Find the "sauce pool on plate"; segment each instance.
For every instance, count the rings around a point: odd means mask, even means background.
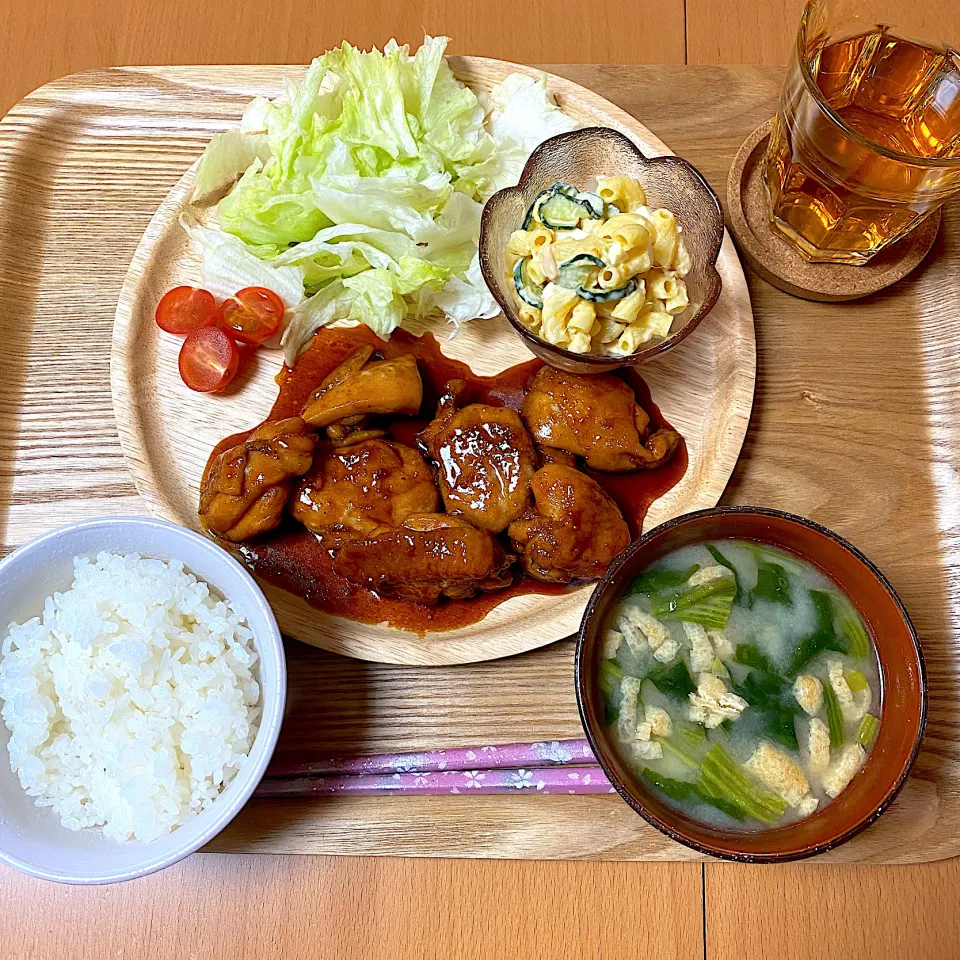
[[[335,572],[330,552],[315,535],[287,517],[276,530],[240,545],[240,556],[258,576],[299,596],[323,611],[367,623],[386,623],[393,627],[419,632],[457,629],[482,620],[490,610],[511,597],[527,594],[558,595],[578,588],[581,584],[549,584],[516,572],[511,586],[470,598],[444,602],[432,607],[383,596],[347,580]],[[419,416],[393,419],[389,427],[389,439],[417,447],[417,435],[428,425],[449,380],[463,380],[462,403],[482,403],[520,410],[528,380],[544,365],[537,359],[513,366],[492,377],[476,376],[466,364],[444,356],[436,339],[430,334],[418,337],[397,329],[388,341],[382,341],[366,327],[320,330],[293,368],[284,367],[278,378],[280,393],[267,419],[273,421],[298,416],[319,384],[360,346],[370,345],[386,360],[412,353],[416,357],[423,384],[423,401]],[[686,449],[682,441],[670,461],[656,470],[639,470],[628,473],[608,473],[587,469],[583,471],[600,485],[619,506],[634,538],[640,535],[644,518],[651,503],[678,483],[687,469]],[[650,417],[652,429],[668,425],[652,401],[644,380],[631,370],[623,376]],[[222,451],[246,439],[246,433],[225,438],[212,452],[210,462]]]

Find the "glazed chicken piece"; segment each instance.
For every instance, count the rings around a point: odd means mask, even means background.
[[[562,583],[574,580],[602,577],[608,565],[631,541],[629,530],[617,505],[595,481],[574,468],[562,465],[546,465],[537,472],[530,485],[536,505],[524,517],[510,525],[509,535],[521,557],[521,564],[527,573],[539,580]]]
[[[531,379],[521,410],[524,421],[535,441],[543,447],[558,448],[584,458],[588,466],[599,471],[622,472],[661,466],[673,454],[679,442],[679,434],[666,428],[649,432],[649,416],[637,402],[633,392],[625,382],[610,374],[578,375],[545,366]]]
[[[494,533],[500,532],[523,513],[529,503],[529,484],[537,465],[533,443],[519,415],[513,409],[476,403],[457,409],[457,398],[463,387],[462,381],[454,380],[449,383],[434,420],[419,436],[438,466],[440,490],[448,514],[467,518],[473,525]]]
[[[324,445],[318,453],[310,471],[298,485],[291,501],[291,514],[316,534],[336,528],[365,534],[379,526],[396,526],[412,513],[430,513],[438,510],[439,498],[431,469],[418,451],[406,445],[382,439],[369,439],[343,446]]]
[[[207,470],[202,486],[199,517],[206,530],[225,539],[239,542],[273,529],[279,524],[293,484],[293,478],[304,474],[312,464],[317,439],[300,417],[265,423],[252,431],[245,441],[220,453]]]
[[[334,556],[333,569],[348,580],[384,595],[425,605],[435,605],[443,595],[457,600],[471,597],[480,590],[489,591],[508,586],[512,580],[509,568],[514,558],[489,534],[456,517],[429,513],[409,516],[396,528],[380,527],[365,535],[343,539]]]
[[[540,465],[545,466],[550,464],[568,466],[572,468],[577,468],[576,459],[575,455],[564,450],[548,447],[538,446],[537,451]]]
[[[422,383],[415,357],[410,353],[391,360],[369,361],[374,348],[365,345],[355,351],[329,375],[312,394],[302,413],[303,419],[312,426],[319,429],[326,428],[328,436],[335,441],[343,441],[352,431],[363,429],[370,414],[411,415],[418,413],[422,400]]]

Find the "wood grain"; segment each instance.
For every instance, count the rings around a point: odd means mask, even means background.
[[[166,0],[146,16],[142,5],[124,0],[74,0],[66,17],[63,4],[50,0],[6,0],[0,7],[0,61],[7,66],[0,73],[0,115],[33,88],[64,75],[95,67],[127,64],[304,63],[345,39],[362,47],[381,46],[390,38],[419,45],[425,33],[452,36],[451,52],[526,62],[684,63],[684,0],[665,0],[649,6],[621,0],[594,7],[585,17],[583,5],[573,0],[558,0],[548,5],[529,5],[520,10],[508,0],[457,3],[446,0],[407,0],[403,4],[374,0],[336,4],[312,0],[272,0],[268,6],[248,0],[214,0],[201,4],[185,0]]]
[[[760,352],[757,401],[745,451],[726,499],[786,508],[831,525],[865,550],[888,574],[916,620],[930,671],[930,715],[925,746],[908,788],[878,824],[828,856],[833,860],[904,862],[953,856],[958,850],[960,719],[956,698],[960,620],[949,587],[960,572],[955,466],[960,448],[960,373],[953,345],[960,334],[960,209],[947,208],[938,245],[918,272],[882,294],[851,306],[801,303],[751,278]],[[105,513],[143,512],[123,463],[109,404],[107,365],[113,307],[137,239],[156,207],[189,164],[204,138],[198,131],[190,145],[173,138],[185,110],[206,109],[210,95],[198,84],[187,90],[148,72],[101,74],[96,95],[87,76],[66,80],[31,97],[0,124],[0,220],[11,227],[0,234],[0,318],[6,318],[0,366],[0,534],[5,549],[64,522]],[[297,644],[290,644],[290,711],[280,742],[281,755],[403,749],[577,735],[569,642],[503,662],[427,670],[357,663]],[[217,842],[220,850],[410,853],[441,855],[616,858],[693,856],[663,838],[611,797],[576,806],[566,797],[449,798],[400,805],[359,800],[251,807]],[[695,163],[722,196],[728,165],[744,136],[770,114],[779,84],[779,70],[569,67],[554,69],[599,91],[651,125],[653,132]],[[151,101],[152,122],[131,125]]]
[[[225,396],[197,394],[184,387],[175,360],[182,340],[159,332],[154,319],[155,305],[166,290],[185,282],[201,283],[200,263],[179,223],[192,187],[192,167],[164,199],[136,248],[118,300],[111,361],[112,396],[121,443],[140,496],[154,515],[200,531],[196,512],[202,475],[213,447],[228,435],[247,430],[265,419],[276,398],[280,353],[262,351],[239,387]],[[695,334],[674,350],[643,366],[642,373],[661,412],[685,439],[689,464],[680,482],[652,505],[644,521],[645,530],[683,513],[716,505],[736,463],[750,416],[756,362],[752,313],[744,275],[728,235],[716,264],[724,286],[719,300]],[[521,653],[570,636],[577,631],[592,585],[560,596],[530,595],[515,597],[495,607],[481,622],[454,630],[421,636],[384,625],[363,624],[319,611],[294,595],[264,582],[263,586],[285,634],[324,649],[376,662],[433,665],[473,662]],[[140,115],[144,130],[173,103],[178,130],[164,133],[168,146],[192,148],[214,118],[237,111],[237,101],[269,89],[276,96],[290,67],[240,67],[233,69],[162,68],[137,76],[152,106]],[[532,357],[501,315],[464,326],[453,340],[448,338],[449,325],[440,318],[423,325],[439,339],[446,355],[468,363],[476,374],[490,376]],[[550,88],[560,106],[583,125],[613,126],[632,137],[648,155],[668,153],[668,148],[636,119],[585,88],[551,75]],[[450,60],[457,77],[485,93],[515,70],[534,71],[501,61],[469,57]],[[203,97],[186,109],[181,102],[204,77]],[[160,79],[171,88],[159,98],[150,90]]]
[[[956,909],[957,880],[960,875],[960,859],[941,863],[895,867],[833,868],[816,865],[786,865],[775,870],[728,864],[708,864],[705,885],[706,911],[705,960],[775,957],[779,960],[848,960],[852,957],[926,958],[930,960],[955,960],[960,939],[960,914]]]
[[[386,960],[474,960],[491,956],[507,960],[548,956],[556,960],[584,960],[650,954],[682,960],[702,957],[701,877],[697,865],[459,863],[455,861],[365,860],[350,858],[231,857],[199,854],[156,876],[108,887],[67,889],[0,869],[0,938],[3,956],[23,960],[86,960],[109,958],[200,960],[339,960],[371,956]],[[656,923],[648,922],[637,904],[657,902]]]
[[[687,63],[692,65],[737,64],[775,65],[787,63],[792,50],[805,0],[686,0],[685,10],[687,30]],[[869,0],[860,5],[865,14],[869,12],[871,23],[886,23],[900,28],[905,36],[922,38],[949,43],[955,47],[960,43],[960,9],[953,0]]]

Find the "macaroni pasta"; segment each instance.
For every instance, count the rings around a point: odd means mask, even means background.
[[[649,209],[643,185],[629,177],[600,177],[595,192],[581,192],[569,184],[557,183],[540,193],[528,211],[522,228],[514,231],[507,244],[507,264],[520,302],[519,319],[538,336],[571,352],[628,356],[653,339],[668,337],[674,318],[690,306],[685,279],[692,265],[676,217],[669,209]]]

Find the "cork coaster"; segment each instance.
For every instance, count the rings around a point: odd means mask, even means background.
[[[768,222],[769,200],[763,178],[763,161],[772,124],[771,120],[757,129],[744,141],[734,160],[728,176],[727,193],[730,226],[740,250],[754,269],[771,284],[795,296],[816,301],[846,301],[866,296],[891,285],[904,277],[920,263],[932,247],[939,228],[941,216],[939,209],[933,213],[911,233],[876,256],[867,265],[861,266],[807,262]]]

